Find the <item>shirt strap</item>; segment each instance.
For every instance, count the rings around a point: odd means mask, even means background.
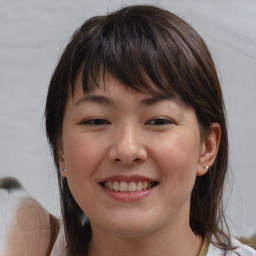
[[[200,251],[199,256],[206,256],[207,254],[209,244],[207,239],[205,236],[203,243],[203,244]]]

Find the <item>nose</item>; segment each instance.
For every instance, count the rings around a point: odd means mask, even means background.
[[[125,125],[126,126],[122,127],[116,131],[110,148],[109,153],[110,160],[117,163],[121,163],[125,165],[128,165],[145,161],[147,158],[147,152],[141,135],[138,131],[138,127],[129,126]]]

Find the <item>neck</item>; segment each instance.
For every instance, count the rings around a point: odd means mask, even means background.
[[[158,230],[153,233],[139,237],[130,237],[128,238],[124,236],[109,234],[102,232],[102,230],[99,232],[95,226],[93,229],[93,234],[90,246],[88,255],[91,256],[105,255],[106,256],[126,256],[130,255],[137,256],[145,255],[150,256],[162,255],[175,256],[182,256],[186,255],[191,256],[198,256],[202,245],[202,238],[194,234],[188,225],[187,227],[178,227],[170,230],[175,230],[175,232],[171,232],[167,226],[165,229]]]

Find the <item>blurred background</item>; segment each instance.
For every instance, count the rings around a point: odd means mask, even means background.
[[[255,165],[256,153],[256,28],[256,0],[180,0],[158,1],[86,0],[57,0],[53,1],[49,0],[40,1],[34,0],[0,0],[0,177],[11,176],[18,178],[30,194],[34,196],[48,211],[58,216],[60,211],[56,176],[52,159],[46,140],[43,114],[46,95],[50,78],[58,58],[73,32],[85,20],[92,16],[104,14],[131,4],[153,4],[167,9],[179,15],[193,25],[206,42],[214,58],[222,85],[226,104],[229,129],[230,147],[230,172],[225,194],[226,213],[230,224],[232,233],[236,235],[250,235],[256,232],[256,169]]]

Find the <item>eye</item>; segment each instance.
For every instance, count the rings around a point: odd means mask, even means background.
[[[148,122],[147,121],[147,125],[164,125],[173,124],[172,120],[168,119],[169,118],[160,117],[159,118],[155,118],[151,120]]]
[[[84,125],[91,125],[98,126],[110,124],[108,121],[102,118],[94,118],[86,120],[85,120],[79,123],[79,124]]]

